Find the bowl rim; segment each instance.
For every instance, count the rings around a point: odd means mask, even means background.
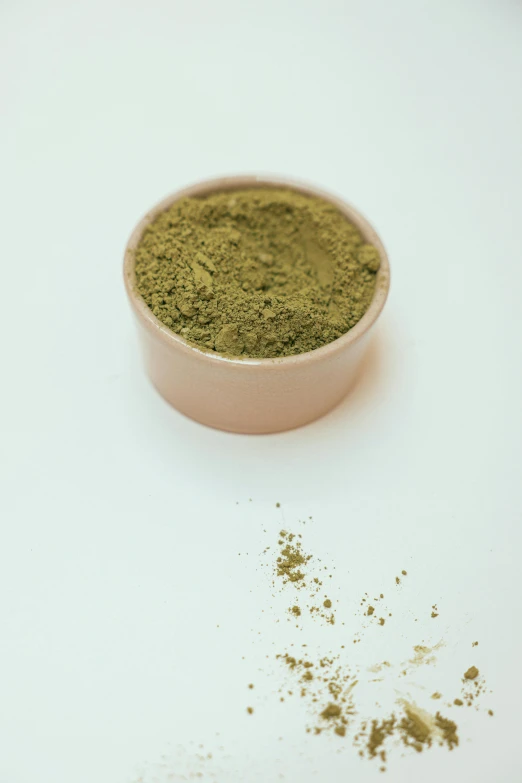
[[[239,367],[262,367],[266,368],[296,365],[327,358],[344,351],[350,345],[360,340],[371,328],[381,313],[388,296],[390,284],[390,268],[388,256],[381,239],[369,221],[353,206],[338,196],[323,190],[309,183],[275,175],[248,174],[219,177],[202,180],[174,192],[156,204],[142,217],[133,230],[125,247],[123,268],[125,288],[133,310],[144,326],[166,345],[206,361],[229,364]],[[229,190],[270,187],[291,189],[302,194],[322,198],[337,207],[345,217],[360,230],[365,240],[376,247],[381,259],[381,265],[377,273],[375,292],[369,307],[357,324],[334,341],[313,350],[289,356],[268,358],[240,357],[231,357],[198,347],[174,332],[155,316],[137,289],[135,274],[134,253],[145,229],[154,221],[156,217],[182,198],[191,196],[199,197]]]

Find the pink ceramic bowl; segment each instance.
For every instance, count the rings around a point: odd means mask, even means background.
[[[136,318],[148,375],[160,394],[179,411],[197,421],[219,429],[242,433],[269,433],[287,430],[306,424],[323,415],[341,401],[353,385],[370,331],[382,310],[388,294],[390,278],[389,262],[382,242],[372,227],[354,208],[343,201],[316,188],[285,180],[259,176],[236,176],[205,181],[177,192],[156,205],[137,225],[127,244],[124,260],[124,277],[127,294]],[[231,358],[202,351],[171,331],[156,318],[137,291],[135,282],[134,253],[144,230],[158,215],[182,197],[207,195],[214,192],[244,188],[279,187],[289,187],[302,193],[320,197],[334,204],[359,229],[365,240],[377,248],[381,257],[374,298],[363,318],[346,334],[321,348],[295,356],[270,359]]]

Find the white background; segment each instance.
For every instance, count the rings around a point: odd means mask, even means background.
[[[398,665],[421,640],[447,642],[424,690],[399,683],[398,693],[423,701],[434,688],[454,698],[464,669],[476,663],[491,690],[478,711],[456,708],[462,745],[456,750],[391,757],[386,780],[513,782],[522,780],[520,655],[521,415],[522,4],[516,0],[324,2],[121,2],[96,0],[86,3],[3,0],[0,6],[1,308],[0,782],[14,783],[167,783],[200,774],[205,783],[298,783],[381,779],[377,764],[360,760],[347,740],[306,734],[307,710],[299,700],[279,703],[280,667],[274,656],[295,642],[335,651],[360,628],[359,597],[366,591],[385,591],[395,616],[383,629],[369,628],[345,658],[361,671],[360,698],[373,706],[378,694],[364,676],[365,667],[384,657]],[[390,254],[393,288],[358,386],[351,397],[324,419],[298,431],[267,437],[236,436],[200,427],[169,408],[148,384],[142,369],[121,278],[122,249],[135,223],[153,203],[181,186],[209,176],[248,172],[274,173],[311,181],[352,201],[377,227]],[[300,632],[283,619],[290,597],[273,594],[260,554],[283,524],[292,529],[310,515],[304,545],[335,569],[334,597],[340,622],[332,629],[311,622]],[[393,577],[403,567],[410,573],[398,592]],[[434,601],[441,612],[436,622],[428,616]]]

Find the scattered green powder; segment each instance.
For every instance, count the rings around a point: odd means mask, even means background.
[[[300,541],[295,541],[295,535],[284,530],[280,532],[280,538],[279,543],[282,548],[276,563],[276,572],[278,576],[282,577],[284,582],[302,583],[300,586],[304,585],[304,574],[301,569],[311,558],[311,556],[305,556],[302,552]]]
[[[404,745],[412,748],[419,753],[432,746],[433,742],[437,741],[442,745],[446,744],[450,750],[459,743],[456,724],[444,717],[438,712],[432,715],[413,704],[402,702],[403,716],[399,721],[394,714],[381,720],[372,719],[369,732],[365,721],[355,739],[359,740],[361,736],[366,737],[365,742],[366,751],[370,759],[379,756],[384,763],[386,760],[386,752],[383,746],[389,737],[398,736]]]
[[[342,737],[346,736],[346,725],[348,722],[343,713],[342,707],[338,704],[330,702],[320,714],[321,719],[330,726],[338,737]]]
[[[306,729],[318,735],[328,730],[341,737],[346,736],[356,713],[352,692],[358,680],[349,670],[345,663],[340,663],[340,656],[325,657],[316,662],[314,671],[312,661],[287,654],[280,656],[297,682],[296,692],[307,699],[316,717],[316,723]],[[361,749],[361,737],[369,758],[378,757],[383,764],[387,764],[387,752],[384,745],[388,737],[396,736],[405,745],[420,753],[435,744],[445,745],[451,750],[459,744],[456,723],[438,713],[432,714],[399,698],[403,716],[396,718],[395,714],[380,720],[363,720],[353,740]],[[304,583],[305,576],[300,570],[312,557],[303,555],[300,542],[295,535],[283,530],[280,535],[281,554],[277,561],[276,572],[285,581]],[[472,665],[464,675],[463,699],[455,698],[453,704],[457,706],[470,705],[483,691],[485,687],[477,678],[480,672]],[[424,645],[416,645],[414,649],[415,657],[408,662],[417,665],[435,663],[434,652],[445,644],[441,641],[431,648]],[[318,578],[308,579],[313,595],[317,596],[321,583]],[[376,612],[374,606],[368,606],[365,614],[371,616]],[[327,597],[322,604],[327,609],[331,608],[332,602]],[[296,605],[289,610],[299,616],[301,609]],[[443,697],[437,690],[430,698],[438,700]],[[309,612],[321,614],[321,608],[311,607]],[[369,671],[380,671],[382,667],[370,667]],[[385,618],[379,618],[379,624],[384,626]],[[363,598],[360,605],[371,599]],[[435,613],[438,607],[433,604],[432,608]],[[488,710],[488,715],[493,716],[492,710]],[[396,582],[400,585],[400,579],[396,576]],[[292,696],[292,690],[284,691]],[[403,670],[401,674],[406,675],[408,670]],[[381,765],[380,770],[385,772],[385,767]],[[391,666],[387,661],[382,666]],[[360,754],[364,756],[364,750],[360,749]],[[328,699],[325,707],[325,695]]]
[[[449,748],[451,750],[460,743],[457,733],[457,727],[455,722],[443,717],[438,711],[435,716],[435,721],[438,728],[442,734],[442,742],[446,744]]]
[[[412,747],[420,753],[425,745],[431,746],[432,738],[432,728],[422,713],[412,707],[408,704],[405,708],[405,715],[400,722],[400,726],[403,743]]]
[[[371,724],[371,728],[366,747],[370,758],[374,758],[388,736],[393,734],[396,724],[396,719],[394,715],[381,721],[372,720]]]
[[[334,719],[340,717],[341,713],[341,707],[336,704],[331,703],[321,712],[320,716],[325,720],[329,720]]]
[[[323,583],[318,577],[311,574],[306,567],[313,556],[304,553],[302,549],[302,534],[293,533],[286,530],[280,530],[278,544],[280,549],[275,564],[275,574],[282,579],[283,585],[291,585],[299,589],[305,588],[309,589],[309,599],[320,601],[322,605],[311,605],[307,602],[305,607],[295,605],[289,607],[288,612],[299,618],[307,608],[314,620],[320,620],[331,625],[335,625],[335,614],[331,611],[332,601],[326,597],[322,601],[319,597]],[[325,566],[319,565],[320,561],[315,565],[316,571],[319,567],[322,572],[329,569]],[[263,553],[267,552],[271,547],[267,547]]]
[[[360,233],[335,207],[322,199],[306,196],[285,188],[261,188],[223,192],[204,197],[183,198],[157,217],[144,232],[135,254],[136,281],[138,290],[156,317],[173,331],[204,350],[235,356],[266,358],[294,355],[318,348],[342,336],[358,322],[370,305],[374,293],[380,260],[377,250],[364,242]]]
[[[339,656],[321,658],[314,662],[306,659],[297,659],[287,653],[275,657],[285,663],[291,675],[301,685],[300,694],[302,698],[306,698],[315,716],[314,725],[307,729],[318,735],[324,731],[332,731],[339,736],[345,736],[350,719],[354,712],[352,692],[358,681],[345,664],[341,665]]]
[[[435,651],[437,651],[445,644],[441,641],[432,647],[430,647],[423,645],[416,645],[413,647],[414,653],[414,657],[409,660],[409,663],[414,664],[415,666],[435,664],[436,660]]]

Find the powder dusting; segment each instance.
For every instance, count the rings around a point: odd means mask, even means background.
[[[288,654],[275,656],[285,664],[298,690],[300,697],[306,701],[310,710],[315,716],[312,724],[306,730],[317,735],[327,730],[343,738],[346,734],[348,725],[355,711],[352,692],[358,681],[354,672],[347,666],[342,664],[339,655],[327,656],[313,660],[309,658],[297,658]]]
[[[302,644],[303,653],[286,652],[275,656],[286,673],[279,691],[281,703],[289,698],[298,698],[306,708],[308,719],[305,725],[307,732],[313,735],[331,734],[341,743],[352,743],[362,757],[376,761],[381,772],[386,770],[392,750],[402,747],[403,751],[421,754],[435,746],[443,746],[451,751],[459,745],[459,731],[453,717],[467,705],[478,709],[478,699],[487,689],[477,667],[471,666],[462,674],[455,673],[455,686],[460,682],[461,694],[453,693],[442,709],[453,709],[451,717],[439,710],[426,709],[403,697],[398,689],[398,678],[410,674],[416,680],[406,685],[423,688],[421,675],[424,667],[436,665],[436,652],[446,645],[441,639],[436,644],[423,642],[413,646],[413,656],[406,661],[391,663],[387,660],[371,665],[354,664],[344,643],[336,650],[321,655],[318,650],[311,651],[306,643]],[[333,625],[332,601],[323,591],[323,579],[313,574],[326,574],[331,579],[328,567],[303,551],[302,536],[282,529],[278,538],[279,551],[272,562],[275,580],[280,580],[284,590],[298,590],[294,593],[299,602],[292,605],[288,610],[299,622],[296,627],[302,632],[308,617],[321,616]],[[392,612],[383,612],[384,593],[367,593],[360,599],[350,599],[362,630],[373,631],[372,626],[381,626],[385,635],[389,632],[382,613],[390,617]],[[363,704],[369,688],[381,688],[370,683],[389,683],[374,695],[393,692],[391,709],[382,706],[380,697],[373,708]],[[427,692],[425,699],[442,700],[441,691]],[[336,598],[336,611],[342,612],[342,601]],[[352,641],[361,642],[361,630]],[[382,675],[372,679],[365,672]],[[309,600],[308,613],[302,611]],[[268,546],[263,554],[273,550]],[[408,576],[403,569],[400,576]],[[437,611],[435,603],[431,611]],[[362,696],[363,708],[359,703]]]
[[[313,576],[314,571],[311,572],[310,563],[312,556],[304,552],[302,546],[302,535],[285,530],[280,530],[278,539],[279,553],[276,559],[275,568],[275,574],[282,582],[283,586],[289,586],[298,589],[302,595],[307,595],[308,601],[306,605],[309,615],[316,619],[322,620],[331,625],[335,625],[335,615],[332,609],[332,601],[325,593],[321,601],[320,594],[324,588],[322,579],[317,576]],[[296,603],[288,609],[290,613],[295,619],[301,618],[304,610],[302,605]],[[321,574],[324,570],[317,561],[315,572]],[[264,549],[264,554],[268,552],[270,548]]]

